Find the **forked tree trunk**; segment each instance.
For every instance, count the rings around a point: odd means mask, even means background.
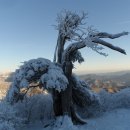
[[[72,64],[71,62],[67,62],[64,66],[63,70],[65,74],[68,79],[69,83],[65,91],[62,91],[60,94],[59,92],[54,90],[53,93],[53,103],[55,104],[53,104],[55,116],[61,116],[66,114],[70,116],[71,116],[71,112],[72,96],[72,84],[71,80],[72,70]]]
[[[73,85],[72,78],[72,69],[73,67],[72,62],[68,61],[69,62],[65,62],[65,64],[63,68],[63,70],[65,74],[68,79],[69,83],[66,89],[60,93],[59,93],[55,91],[53,92],[55,92],[53,96],[54,110],[55,116],[62,116],[66,115],[70,117],[75,124],[85,124],[86,122],[79,118],[76,113],[73,103],[72,96],[72,88],[74,84]]]
[[[55,116],[59,116],[63,115],[62,102],[62,94],[57,91],[58,90],[53,89],[52,96],[53,94],[53,105]],[[57,46],[55,52],[54,58],[54,62],[56,62],[60,64],[61,64],[62,56],[62,54],[64,50],[65,38],[60,35],[60,32],[57,40]],[[57,60],[56,58],[57,56]]]
[[[63,115],[62,107],[61,100],[61,93],[57,92],[59,91],[53,90],[52,94],[53,98],[53,105],[54,113],[56,117],[59,116]]]

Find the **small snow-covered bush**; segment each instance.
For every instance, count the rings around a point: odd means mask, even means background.
[[[15,129],[12,125],[12,124],[6,121],[2,122],[1,122],[0,126],[0,130],[15,130]]]
[[[100,109],[98,110],[101,110],[97,112],[100,113],[100,114],[104,112],[109,111],[120,108],[130,108],[130,88],[125,88],[118,92],[113,94],[106,92],[108,91],[103,90],[99,93],[100,101]]]
[[[26,89],[30,87],[32,83],[33,84],[36,83],[40,85],[40,87],[43,87],[47,89],[54,89],[60,92],[66,89],[68,84],[68,81],[60,65],[54,63],[49,60],[48,60],[44,58],[39,58],[37,59],[33,59],[26,62],[24,62],[24,63],[20,68],[15,71],[13,81],[8,91],[6,96],[7,100],[13,104],[15,102],[17,102],[17,100],[19,97],[20,90],[24,88]]]
[[[15,129],[18,125],[19,127],[25,122],[24,118],[22,118],[18,115],[18,111],[16,110],[14,106],[12,106],[8,103],[5,101],[3,99],[0,103],[0,130],[15,130]]]
[[[6,122],[2,122],[0,125],[0,130],[15,130],[15,129],[12,124],[8,123],[10,122],[4,121]]]
[[[130,88],[125,88],[127,89],[123,89],[117,93],[116,93],[113,94],[109,93],[103,89],[98,95],[100,100],[100,102],[92,104],[91,105],[84,108],[78,108],[79,113],[83,118],[87,118],[96,117],[102,115],[104,112],[109,111],[120,108],[130,108]]]
[[[37,121],[42,121],[42,123],[45,123],[52,119],[54,115],[53,114],[53,103],[51,95],[47,93],[48,94],[38,94],[30,97],[26,97],[21,103],[20,101],[12,105],[9,104],[9,103],[4,100],[0,101],[0,130],[15,130],[15,128],[20,127],[26,124],[27,123]]]
[[[130,107],[130,88],[125,88],[127,89],[123,89],[117,93],[113,94],[109,93],[108,92],[104,90],[99,93],[99,94],[101,101],[101,107],[103,111],[112,110],[118,108],[126,108]]]
[[[34,121],[40,120],[40,121],[44,122],[44,121],[52,119],[53,115],[53,103],[52,98],[50,94],[37,94],[39,95],[34,95],[30,97],[28,97],[24,100],[21,102],[19,102],[14,105],[16,110],[18,111],[20,117],[25,118],[27,119],[27,123]]]

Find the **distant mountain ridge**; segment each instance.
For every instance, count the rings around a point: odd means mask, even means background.
[[[109,78],[107,79],[111,78],[120,77],[124,78],[122,77],[126,78],[128,76],[129,78],[130,74],[130,70],[126,71],[120,71],[114,72],[102,73],[98,73],[90,74],[92,73],[88,74],[80,75],[81,78],[87,77],[91,77],[101,79],[104,77],[105,78]]]
[[[104,73],[94,74],[90,74],[82,75],[79,77],[89,83],[91,87],[95,90],[99,90],[98,91],[103,88],[111,91],[111,92],[115,91],[119,91],[121,89],[128,87],[130,87],[130,71],[122,71],[118,72]]]
[[[110,89],[114,89],[114,91],[117,90],[127,87],[130,87],[130,70],[126,71],[113,72],[105,73],[100,73],[92,74],[80,75],[80,77],[83,81],[84,80],[89,83],[92,88],[97,89],[103,89],[101,88]],[[0,89],[5,89],[3,88],[7,89],[9,86],[9,85],[12,81],[13,80],[14,72],[10,73],[1,73],[0,76]]]
[[[101,80],[105,79],[106,81],[106,79],[109,80],[113,79],[114,80],[127,82],[127,85],[130,85],[130,70],[125,70],[127,71],[120,71],[114,72],[104,73],[100,73],[90,74],[80,75],[80,78],[86,80],[84,79],[90,78],[94,79]],[[1,73],[0,76],[0,81],[2,79],[6,81],[7,82],[12,82],[14,74],[14,72],[11,72],[7,73]]]

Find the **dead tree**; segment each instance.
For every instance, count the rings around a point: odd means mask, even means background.
[[[16,71],[14,80],[7,94],[7,98],[9,101],[14,103],[16,100],[15,98],[16,92],[18,96],[20,92],[20,88],[25,88],[29,89],[32,83],[38,84],[40,88],[43,87],[50,90],[51,89],[53,100],[54,112],[56,117],[59,116],[67,116],[71,118],[74,123],[78,123],[82,124],[87,123],[78,117],[75,109],[75,105],[82,107],[87,105],[91,105],[96,100],[96,95],[91,92],[88,85],[73,74],[72,73],[74,62],[78,61],[80,63],[84,61],[84,60],[79,50],[82,48],[86,47],[90,48],[98,53],[102,55],[107,56],[107,54],[102,52],[103,46],[107,47],[111,49],[119,52],[126,55],[126,51],[119,47],[117,47],[107,42],[102,39],[108,38],[113,39],[118,38],[125,35],[128,35],[128,32],[124,32],[116,34],[110,34],[105,32],[101,32],[94,30],[91,28],[85,28],[86,13],[79,15],[76,13],[68,11],[65,11],[59,15],[58,15],[56,28],[58,31],[58,37],[53,62],[42,58],[31,60],[27,62]],[[69,44],[67,47],[67,43]]]
[[[124,32],[116,34],[111,34],[104,32],[100,32],[93,30],[90,28],[85,30],[83,27],[84,26],[84,21],[86,18],[86,14],[84,13],[83,12],[81,16],[75,13],[69,12],[71,11],[67,11],[62,14],[58,16],[58,25],[56,26],[58,31],[59,31],[59,36],[57,42],[57,46],[55,52],[54,62],[60,63],[66,76],[69,82],[69,83],[66,90],[60,93],[55,92],[54,97],[58,96],[57,97],[56,103],[54,100],[54,107],[57,108],[58,106],[62,106],[60,110],[56,109],[56,112],[55,110],[56,115],[66,115],[66,114],[72,117],[72,120],[76,121],[78,123],[86,123],[80,119],[76,116],[76,113],[74,107],[74,101],[72,97],[74,97],[75,89],[75,84],[72,79],[72,74],[73,64],[75,61],[82,62],[83,60],[81,53],[80,54],[79,49],[86,47],[88,47],[102,55],[106,56],[108,55],[100,51],[103,49],[100,45],[104,46],[121,53],[126,54],[125,50],[124,50],[109,43],[101,39],[102,38],[108,38],[113,39],[126,35],[128,35],[128,32]],[[78,98],[79,93],[82,93],[82,96],[84,96],[82,89],[78,89],[78,91],[76,95],[77,99],[81,98],[80,99],[79,101],[83,102],[82,98],[80,97]],[[69,46],[65,48],[65,46],[67,42],[69,42]],[[88,32],[85,31],[87,30]]]

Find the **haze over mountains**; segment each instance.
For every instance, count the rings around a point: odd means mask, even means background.
[[[117,72],[105,73],[92,74],[80,75],[80,78],[84,80],[89,83],[92,88],[94,91],[98,92],[103,88],[109,92],[113,93],[119,91],[121,89],[128,87],[130,87],[130,70],[126,71],[121,71]],[[14,73],[1,73],[0,76],[0,96],[3,96],[6,92],[6,91],[8,88],[13,78]]]
[[[111,93],[115,92],[119,91],[119,90],[130,86],[130,72],[129,70],[127,71],[113,72],[109,73],[105,73],[91,74],[83,75],[79,77],[81,78],[89,83],[91,86],[95,91],[99,91],[103,88],[110,92],[113,92]]]

